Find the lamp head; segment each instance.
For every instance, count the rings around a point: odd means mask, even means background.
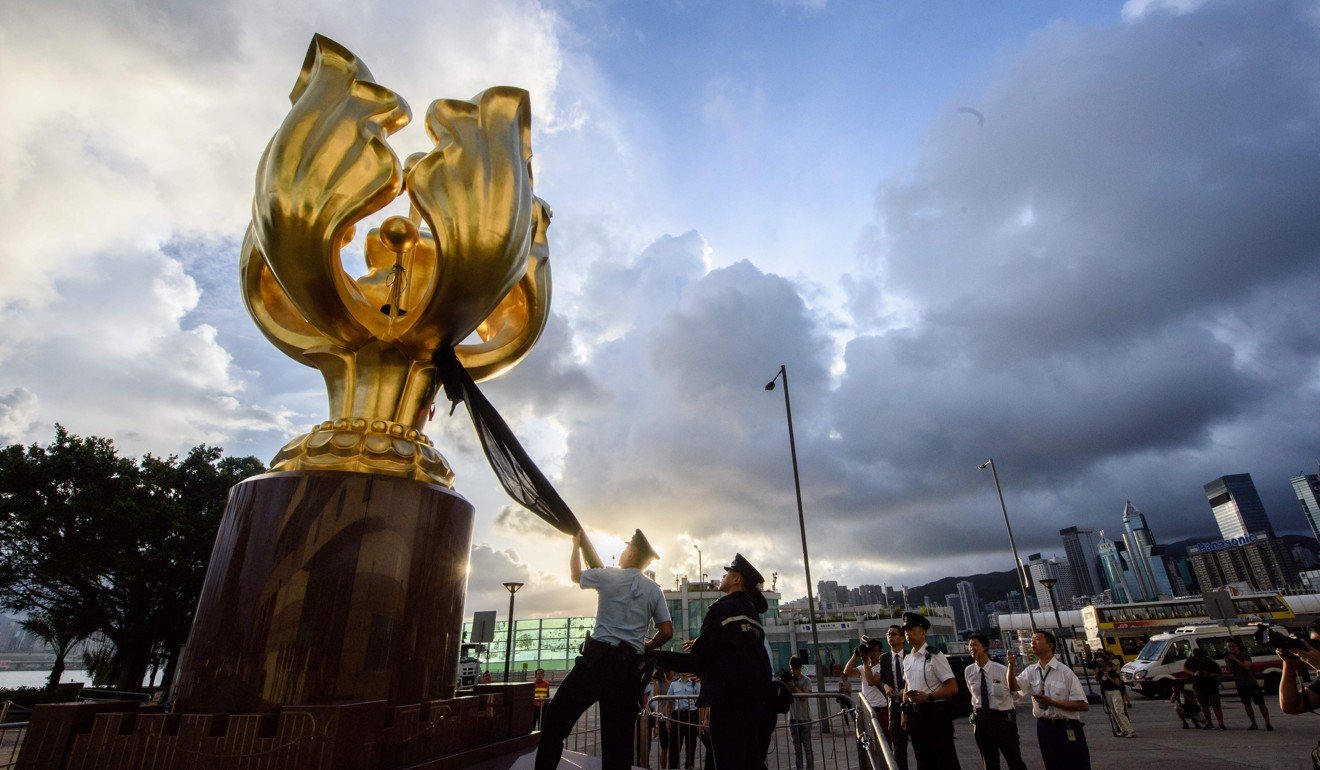
[[[515,594],[522,586],[523,588],[524,583],[511,581],[503,583],[503,586],[508,590],[510,594]]]
[[[1037,580],[1041,585],[1045,586],[1047,590],[1051,590],[1057,582],[1057,578],[1041,578]]]
[[[990,466],[993,462],[992,458],[988,460],[979,465],[978,468],[979,470],[983,470]]]
[[[772,379],[772,380],[765,385],[764,390],[767,391],[771,391],[775,390],[776,385],[776,381]]]

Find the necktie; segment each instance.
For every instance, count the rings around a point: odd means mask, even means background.
[[[984,710],[990,708],[986,668],[982,667],[981,671],[982,675],[980,685],[980,696],[981,706]]]

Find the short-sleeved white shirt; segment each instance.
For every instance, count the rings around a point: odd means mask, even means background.
[[[904,676],[908,690],[931,692],[941,687],[944,682],[954,678],[953,672],[946,656],[923,644],[920,649],[915,649],[903,657]]]
[[[1087,701],[1087,696],[1076,674],[1054,657],[1043,667],[1038,663],[1031,664],[1017,678],[1019,685],[1027,696],[1044,694],[1056,700]],[[1043,708],[1033,697],[1032,702],[1033,717],[1055,719],[1081,719],[1081,713],[1054,707]]]
[[[597,641],[613,644],[627,644],[640,652],[644,651],[645,632],[652,619],[657,625],[672,620],[661,588],[637,568],[610,568],[584,569],[580,582],[581,588],[597,590],[599,596],[596,617],[596,626],[591,635]]]
[[[1006,665],[988,660],[984,668],[974,662],[965,669],[964,678],[971,693],[972,707],[977,709],[986,708],[997,711],[1009,711],[1015,708]],[[982,681],[984,677],[984,686],[989,698],[989,704],[981,704]]]
[[[867,681],[865,672],[861,669],[867,666],[864,662],[859,668],[859,674],[861,682],[860,692],[863,699],[873,707],[880,708],[889,706],[888,700],[880,685],[872,685]],[[882,665],[878,663],[870,667],[871,673],[878,678],[883,671]]]

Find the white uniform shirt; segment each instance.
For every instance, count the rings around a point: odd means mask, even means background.
[[[908,691],[931,692],[939,688],[943,683],[955,677],[946,656],[924,645],[906,654],[903,659],[903,671]]]
[[[672,706],[674,710],[686,710],[695,708],[695,698],[699,693],[699,686],[697,682],[690,680],[685,681],[680,678],[670,683],[668,695],[677,697],[682,696],[691,696],[674,700]]]
[[[644,652],[644,636],[650,621],[654,620],[657,626],[672,619],[661,588],[636,568],[592,568],[583,571],[580,582],[582,589],[596,589],[599,595],[595,629],[591,635],[595,640],[611,644],[627,643],[639,652]]]
[[[1056,700],[1086,701],[1087,697],[1077,676],[1060,661],[1057,657],[1053,657],[1043,668],[1040,663],[1034,663],[1026,668],[1017,678],[1019,685],[1027,696],[1044,694]],[[1032,704],[1033,716],[1040,718],[1080,720],[1082,713],[1053,707],[1043,708],[1033,697]]]
[[[861,682],[860,694],[866,702],[874,708],[888,707],[888,699],[885,695],[881,686],[870,684],[866,679],[866,674],[862,669],[867,667],[865,663],[857,668]],[[869,669],[878,680],[884,668],[878,663]]]
[[[1009,683],[1007,666],[993,661],[988,661],[983,668],[977,662],[967,666],[964,674],[966,683],[971,693],[972,704],[974,709],[986,708],[997,711],[1010,711],[1015,709]],[[981,704],[982,681],[984,677],[989,704]]]

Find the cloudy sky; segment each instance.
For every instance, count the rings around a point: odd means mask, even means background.
[[[794,597],[804,591],[782,392],[761,390],[782,363],[788,365],[815,578],[899,584],[1011,566],[992,481],[975,466],[993,455],[1023,550],[1059,551],[1058,528],[1078,523],[1113,529],[1130,498],[1163,540],[1215,532],[1201,485],[1222,474],[1251,472],[1278,530],[1305,528],[1287,478],[1316,469],[1320,446],[1320,13],[1312,2],[1156,0],[994,4],[801,0],[322,2],[6,2],[0,24],[0,440],[48,442],[56,420],[78,433],[112,436],[128,454],[180,452],[203,441],[264,459],[326,414],[321,379],[267,345],[240,305],[236,269],[259,154],[279,123],[313,32],[347,45],[419,115],[434,97],[467,97],[492,84],[518,85],[532,92],[537,193],[552,204],[553,322],[524,364],[484,388],[573,505],[608,560],[633,527],[644,527],[661,552],[659,578],[696,573],[698,544],[710,573],[739,549]],[[478,506],[468,611],[502,607],[502,580],[527,579],[519,611],[561,614],[589,611],[589,598],[566,583],[568,542],[502,496],[461,411],[426,428],[458,472],[458,489]],[[418,119],[390,141],[400,156],[428,146]]]

